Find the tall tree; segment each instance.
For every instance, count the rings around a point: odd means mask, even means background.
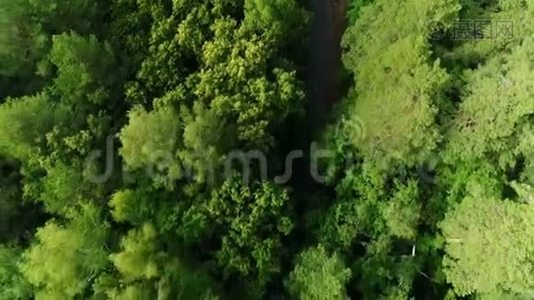
[[[478,293],[505,293],[532,297],[532,290],[534,283],[532,279],[532,248],[534,244],[534,229],[533,216],[534,210],[531,203],[520,203],[509,200],[503,200],[491,195],[477,194],[468,197],[452,210],[447,215],[441,226],[446,240],[446,255],[443,262],[447,279],[453,286],[456,294],[463,296]],[[533,195],[531,190],[528,196],[530,200]]]
[[[346,299],[347,297],[345,286],[351,275],[350,269],[346,268],[341,258],[337,254],[329,255],[322,245],[306,250],[298,256],[295,268],[291,273],[287,284],[291,295],[296,299],[308,300],[315,299]]]
[[[108,264],[106,246],[106,242],[109,226],[102,218],[99,208],[91,205],[84,205],[78,211],[74,211],[69,215],[70,219],[64,225],[54,220],[48,222],[44,227],[39,229],[36,234],[36,242],[24,253],[21,268],[25,278],[33,285],[36,291],[36,297],[46,299],[71,298],[84,295],[86,289],[96,277]]]
[[[214,191],[208,201],[198,206],[194,206],[184,215],[182,232],[190,242],[207,241],[216,241],[216,246],[213,250],[215,260],[220,269],[225,280],[229,280],[236,277],[249,286],[248,297],[256,298],[262,296],[265,287],[277,275],[281,273],[281,260],[285,253],[283,243],[292,231],[294,226],[290,201],[290,197],[287,191],[268,182],[255,182],[248,186],[243,184],[243,177],[237,176],[229,177],[220,188]]]
[[[356,83],[354,93],[351,94],[350,105],[346,106],[346,121],[343,125],[349,137],[355,126],[364,132],[353,137],[351,143],[362,150],[365,156],[378,160],[394,158],[410,164],[417,163],[435,149],[440,137],[435,122],[437,110],[444,100],[443,93],[449,77],[438,60],[432,60],[428,38],[432,32],[431,21],[437,20],[450,24],[459,8],[456,0],[438,2],[413,0],[393,3],[382,1],[375,1],[363,9],[355,24],[349,27],[344,37],[343,44],[347,49],[344,58],[345,65],[353,75]],[[419,17],[413,18],[414,12]]]

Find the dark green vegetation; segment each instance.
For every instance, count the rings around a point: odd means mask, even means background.
[[[307,39],[313,15],[298,0],[0,0],[0,300],[25,299],[160,299],[388,299],[530,299],[534,298],[534,89],[534,2],[530,0],[354,0],[349,6],[343,61],[350,81],[349,92],[336,108],[327,127],[314,138],[333,155],[320,161],[320,174],[326,174],[325,184],[313,182],[305,163],[296,163],[292,181],[280,185],[274,176],[282,174],[287,152],[307,145],[306,101],[307,51]],[[457,24],[462,20],[491,20],[483,30],[496,29],[497,22],[513,22],[513,34],[496,33],[490,38],[456,39]],[[233,157],[237,148],[257,158]],[[268,176],[264,176],[260,153],[264,153]]]

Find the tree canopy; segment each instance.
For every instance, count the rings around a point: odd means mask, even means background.
[[[0,0],[0,300],[112,299],[116,300],[267,299],[534,299],[534,117],[534,1],[516,0],[352,0],[342,1],[264,0]]]

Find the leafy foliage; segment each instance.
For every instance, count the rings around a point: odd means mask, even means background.
[[[0,248],[0,285],[2,289],[0,292],[0,299],[30,299],[33,292],[32,286],[26,280],[18,269],[18,265],[21,259],[21,250],[16,247],[8,245],[2,245]]]
[[[532,265],[530,256],[532,244],[532,209],[530,204],[524,204],[477,195],[465,199],[447,215],[442,225],[442,230],[447,242],[445,249],[448,255],[444,258],[445,272],[447,279],[454,287],[456,293],[460,295],[467,295],[474,292],[483,293],[509,293],[527,296],[531,295],[532,283],[529,275],[532,271]]]
[[[345,285],[351,275],[351,270],[345,267],[343,261],[336,255],[329,256],[322,245],[317,246],[319,247],[309,249],[300,254],[295,268],[290,275],[288,283],[291,294],[297,299],[346,299]]]
[[[281,272],[281,259],[284,255],[283,242],[293,229],[294,225],[291,212],[290,199],[288,192],[268,182],[255,182],[250,186],[244,185],[240,176],[235,175],[226,180],[222,186],[213,192],[209,200],[199,207],[195,207],[184,215],[184,234],[192,240],[208,236],[215,238],[220,245],[213,250],[217,264],[221,267],[224,278],[238,276],[258,288],[262,288],[275,276]],[[251,297],[262,293],[253,289]]]
[[[54,123],[55,115],[54,111],[50,109],[45,95],[37,95],[33,97],[28,97],[18,100],[10,100],[0,108],[0,150],[5,155],[9,154],[12,158],[25,159],[30,155],[33,147],[37,145],[42,134],[48,128],[50,130]]]
[[[355,93],[356,99],[348,108],[347,118],[360,118],[365,127],[365,136],[359,136],[350,142],[355,146],[360,148],[366,155],[380,159],[390,157],[413,163],[416,157],[427,154],[434,149],[439,139],[439,133],[434,124],[435,115],[442,99],[442,93],[449,77],[439,64],[439,60],[431,61],[429,45],[427,39],[431,32],[430,21],[435,20],[449,22],[459,7],[454,1],[435,2],[431,1],[408,1],[391,4],[384,1],[377,1],[363,9],[359,18],[346,32],[343,43],[347,50],[344,60],[345,65],[353,74],[357,83]],[[418,18],[413,18],[413,12],[418,14]]]
[[[72,298],[78,295],[83,295],[85,289],[99,272],[106,266],[107,260],[105,246],[109,225],[101,219],[101,213],[97,207],[87,205],[82,207],[79,211],[73,212],[67,224],[62,225],[55,221],[49,221],[44,227],[39,229],[36,234],[37,242],[23,254],[22,271],[25,277],[37,290],[35,295],[39,298]]]
[[[511,53],[499,55],[492,59],[483,67],[466,74],[467,88],[467,96],[460,106],[451,135],[450,151],[454,154],[454,159],[473,160],[484,158],[490,153],[500,153],[496,161],[501,167],[513,163],[513,158],[518,156],[518,145],[525,135],[529,135],[530,121],[529,116],[534,115],[534,104],[531,100],[533,83],[529,79],[534,75],[532,69],[527,67],[532,60],[532,49],[533,39],[525,39],[522,45],[512,48]]]
[[[178,116],[171,110],[164,110],[148,113],[141,107],[131,111],[129,115],[130,123],[121,131],[121,139],[123,146],[121,154],[128,166],[132,168],[136,168],[157,164],[159,159],[165,159],[166,157],[173,158],[177,148],[176,141],[179,131],[180,126]]]
[[[329,1],[313,17],[300,0],[109,0],[0,0],[0,299],[464,299],[533,299],[531,206],[534,195],[534,118],[533,85],[534,7],[532,1],[503,0],[407,0],[403,1],[367,0]],[[314,78],[339,54],[341,42],[344,69],[325,82]],[[324,131],[315,132],[317,119],[326,119],[328,102],[346,91]],[[277,176],[284,170],[293,173],[289,183]],[[348,24],[342,41],[336,40],[344,20]],[[471,37],[457,38],[460,30]],[[325,174],[325,183],[313,175]]]

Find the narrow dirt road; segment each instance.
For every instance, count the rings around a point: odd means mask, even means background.
[[[308,0],[314,15],[310,39],[309,66],[307,83],[309,97],[308,108],[309,123],[314,134],[318,132],[325,125],[331,106],[342,96],[341,91],[342,88],[341,83],[342,65],[341,58],[342,50],[340,45],[342,36],[346,26],[345,16],[348,0]]]
[[[311,173],[311,152],[310,147],[312,142],[317,140],[318,136],[324,128],[333,104],[339,100],[342,96],[341,72],[342,68],[341,56],[342,52],[341,45],[341,38],[345,30],[345,14],[348,0],[307,0],[313,15],[309,40],[308,60],[306,70],[307,74],[306,82],[308,95],[306,107],[306,122],[304,128],[299,127],[295,133],[296,147],[305,151],[305,159],[296,162],[296,174],[294,182],[295,187],[307,193],[312,189],[318,187],[316,182]],[[318,185],[321,190],[322,186]]]

